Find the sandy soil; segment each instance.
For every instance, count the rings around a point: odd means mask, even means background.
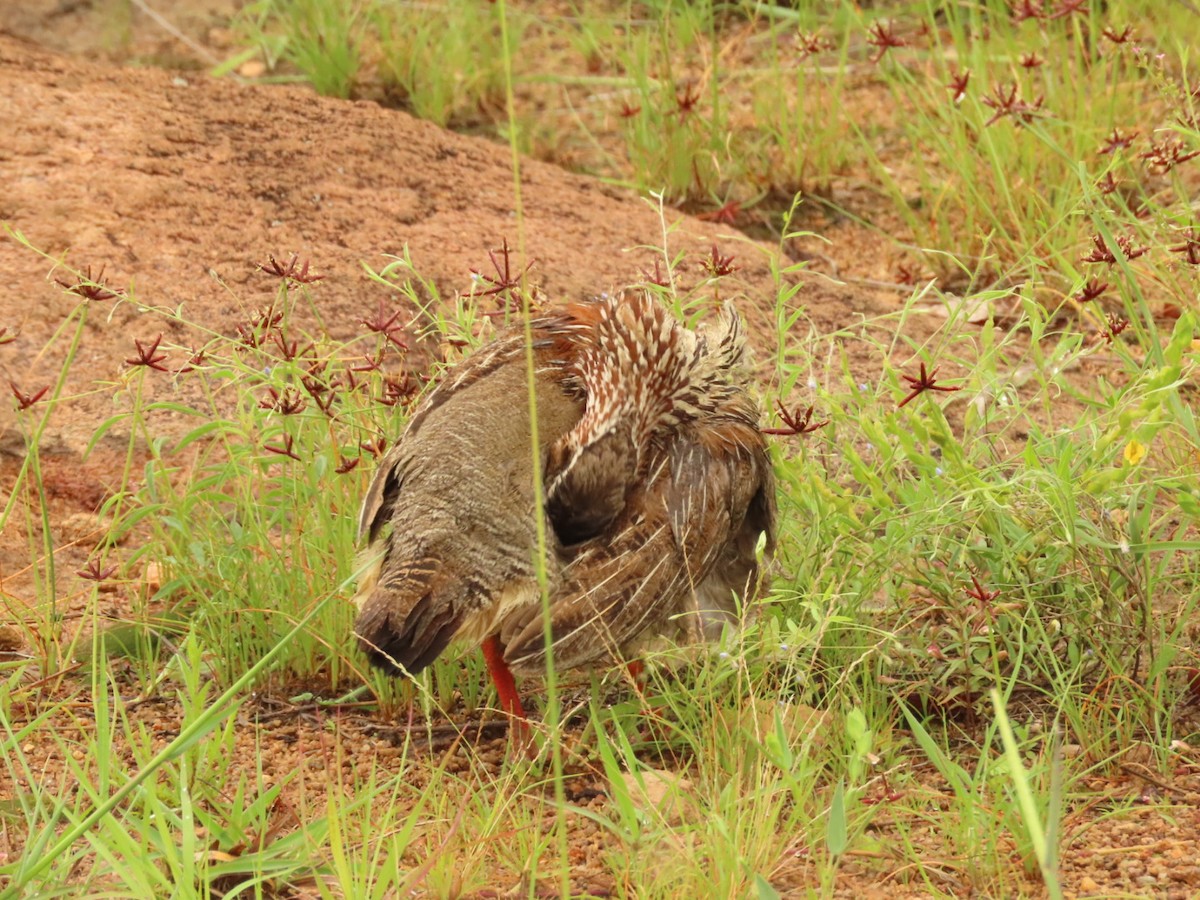
[[[233,4],[225,0],[184,3],[171,17],[188,41],[173,38],[129,4],[41,1],[6,5],[0,15],[0,105],[9,124],[0,140],[0,217],[48,257],[0,237],[0,325],[19,338],[0,348],[0,377],[29,393],[50,383],[62,366],[63,343],[43,349],[75,301],[53,283],[54,259],[97,274],[151,306],[182,307],[186,318],[223,333],[275,292],[275,281],[256,271],[253,264],[296,252],[323,276],[320,313],[338,338],[358,333],[360,319],[393,296],[362,272],[407,247],[417,267],[446,296],[469,289],[471,268],[486,267],[488,250],[522,238],[513,206],[512,164],[507,148],[443,131],[372,103],[324,100],[301,88],[261,87],[208,79],[200,70],[208,52],[219,58],[228,39],[221,27]],[[1132,767],[1121,778],[1093,785],[1104,802],[1088,804],[1069,818],[1065,874],[1073,895],[1200,895],[1200,766],[1182,762],[1170,784]],[[663,227],[656,212],[637,197],[535,161],[522,162],[523,239],[537,282],[551,299],[588,295],[630,280],[652,265]],[[42,438],[52,519],[85,532],[129,437],[116,427],[85,463],[79,458],[96,424],[112,414],[111,392],[93,390],[96,381],[117,381],[136,338],[151,339],[161,328],[129,304],[95,304],[65,392],[70,397]],[[735,287],[754,328],[769,340],[772,288],[766,255],[732,229],[669,212],[673,250],[703,251],[715,241],[739,256]],[[247,757],[260,747],[265,766],[299,773],[292,790],[322,794],[327,766],[303,764],[306,753],[328,754],[325,723],[309,710],[296,708],[255,729],[245,719]],[[833,283],[815,273],[806,277],[798,298],[819,328],[830,330],[897,307],[901,293]],[[921,896],[924,890],[886,856],[848,859],[837,890],[847,896]],[[865,277],[889,280],[887,254],[850,229],[828,228],[826,255]],[[6,492],[25,445],[9,401],[0,404],[0,499]],[[341,720],[338,740],[357,743],[357,757],[395,752],[387,740],[369,735],[373,720],[366,714]],[[22,535],[0,538],[0,585],[15,592],[28,551]],[[139,709],[166,741],[179,712],[167,701]],[[602,896],[619,889],[610,876],[581,868],[578,890]],[[800,892],[809,874],[803,859],[780,868],[777,889]],[[599,836],[582,822],[574,840],[581,859],[592,856]],[[164,338],[178,349],[192,346],[200,337],[182,325]],[[495,758],[496,745],[459,748],[464,758]],[[960,894],[954,873],[964,861],[947,860],[945,891]],[[121,68],[112,61],[137,59],[173,68]],[[74,571],[83,552],[66,548],[62,570]],[[880,360],[854,354],[854,365],[877,370]],[[939,835],[929,830],[929,857],[939,858]],[[124,10],[128,20],[114,30],[113,8]],[[603,787],[584,771],[579,784]]]

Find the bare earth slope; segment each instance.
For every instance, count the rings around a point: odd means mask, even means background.
[[[393,302],[395,294],[369,280],[361,264],[380,267],[407,247],[418,270],[446,296],[470,289],[470,268],[490,272],[487,250],[519,240],[508,148],[448,132],[372,103],[328,100],[299,88],[245,86],[196,75],[106,67],[53,55],[23,41],[0,35],[0,94],[15,126],[0,145],[0,218],[24,234],[33,246],[79,270],[104,268],[106,282],[122,288],[132,284],[141,304],[183,309],[183,318],[227,334],[252,306],[267,301],[275,288],[252,264],[297,253],[323,275],[320,312],[336,336],[351,336],[382,299]],[[535,264],[531,274],[551,300],[593,294],[638,277],[662,252],[662,222],[653,206],[621,191],[539,162],[521,163],[525,247]],[[60,365],[62,346],[40,358],[39,352],[75,301],[46,277],[53,265],[6,236],[0,243],[6,298],[0,302],[0,324],[21,335],[0,357],[4,376],[28,391],[47,382]],[[745,292],[747,312],[760,330],[772,296],[765,248],[732,244],[732,231],[667,211],[668,221],[682,220],[670,237],[671,250],[701,254],[716,240],[741,266],[729,288]],[[127,304],[94,312],[68,391],[118,374],[135,338],[151,339],[159,328]],[[47,450],[79,451],[111,406],[104,395],[74,402],[72,414],[54,419],[45,441]],[[804,298],[841,325],[852,308],[872,305],[873,298],[829,295],[815,279]],[[0,449],[19,450],[10,406],[2,404]],[[186,346],[197,335],[166,334],[166,342]]]

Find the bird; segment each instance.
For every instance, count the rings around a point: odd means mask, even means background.
[[[356,592],[356,635],[371,662],[395,673],[419,674],[452,643],[480,643],[503,710],[518,724],[526,720],[514,676],[622,660],[643,641],[660,634],[713,638],[733,616],[738,597],[750,599],[761,583],[760,561],[774,552],[776,509],[774,478],[757,406],[747,389],[746,341],[741,319],[728,303],[716,322],[689,330],[647,291],[628,291],[574,304],[530,322],[535,414],[528,412],[529,376],[524,329],[506,332],[449,370],[416,411],[372,478],[358,523],[369,556]]]

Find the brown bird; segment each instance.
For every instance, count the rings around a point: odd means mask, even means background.
[[[551,652],[556,668],[570,668],[622,657],[641,637],[675,631],[695,636],[717,632],[737,601],[758,586],[757,544],[764,532],[767,553],[774,549],[774,482],[755,403],[742,385],[745,345],[740,319],[727,307],[718,326],[684,329],[652,296],[635,293],[572,306],[533,322],[537,431],[545,505]],[[524,719],[512,674],[545,671],[547,652],[536,558],[537,524],[524,334],[505,334],[450,371],[415,413],[371,483],[360,522],[374,562],[359,584],[357,634],[373,663],[415,675],[454,641],[481,641],[504,710]]]

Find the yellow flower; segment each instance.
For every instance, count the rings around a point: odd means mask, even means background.
[[[1146,446],[1135,439],[1131,439],[1124,449],[1123,458],[1131,465],[1137,465],[1145,457],[1147,450]]]

